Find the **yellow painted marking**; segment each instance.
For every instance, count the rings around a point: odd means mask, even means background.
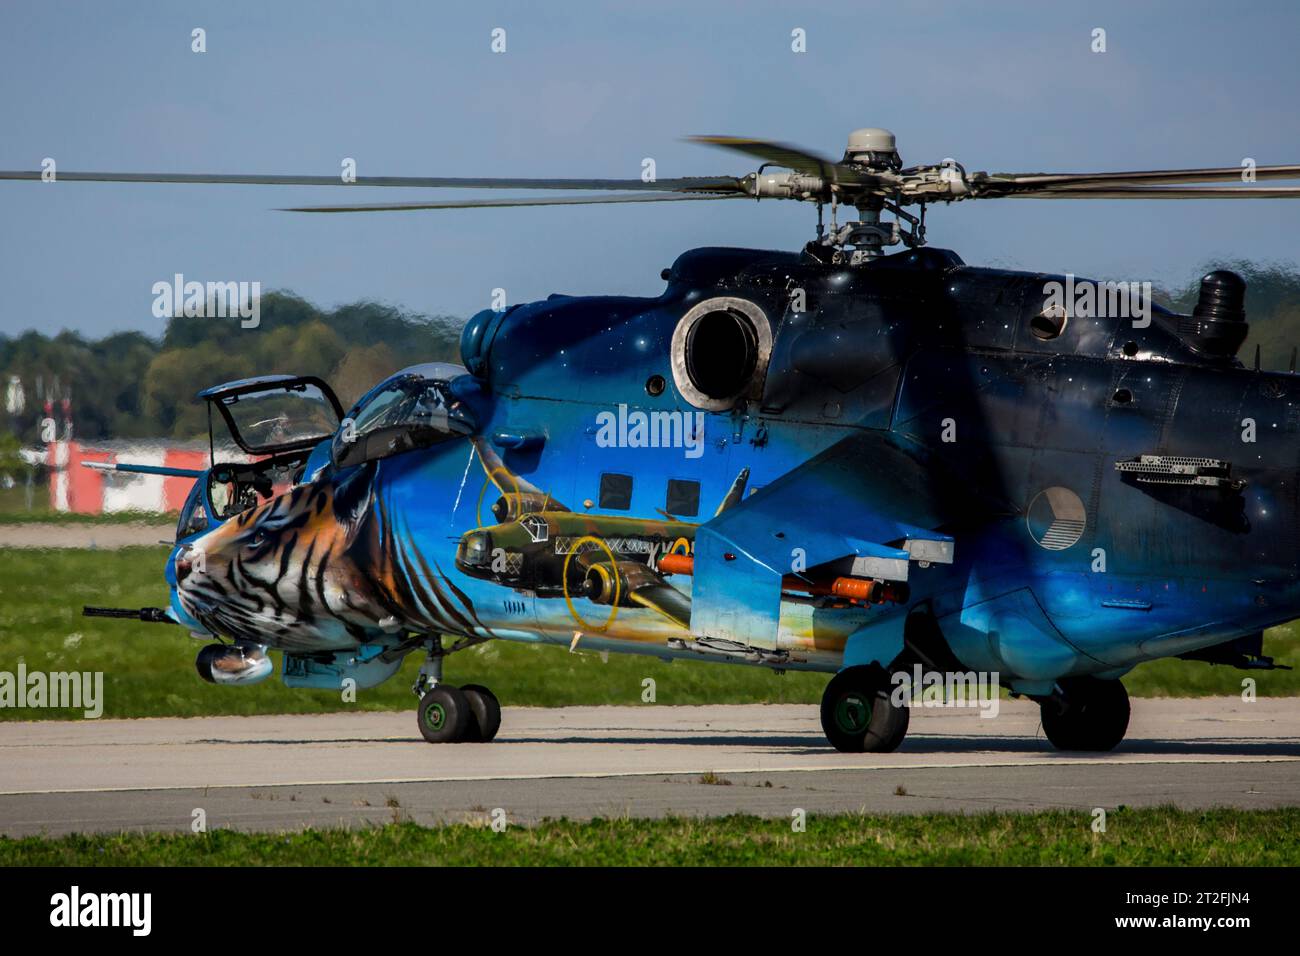
[[[592,535],[584,535],[577,540],[566,555],[562,570],[562,581],[563,595],[570,614],[583,628],[604,632],[612,625],[617,615],[621,587],[617,571],[617,558],[603,539]],[[583,544],[588,541],[594,542],[609,555],[614,574],[614,596],[610,614],[603,626],[595,627],[587,623],[576,610],[570,595],[568,581],[568,571],[571,560]]]

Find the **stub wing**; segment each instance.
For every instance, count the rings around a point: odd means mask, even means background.
[[[924,449],[888,432],[852,434],[701,526],[696,536],[690,629],[695,637],[732,641],[755,647],[776,647],[783,579],[841,559],[851,559],[850,573],[877,580],[906,581],[910,561],[952,562],[954,540],[941,528],[980,507],[929,458]]]

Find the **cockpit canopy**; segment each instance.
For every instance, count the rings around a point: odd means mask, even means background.
[[[466,373],[463,367],[447,363],[427,363],[402,370],[371,389],[344,418],[332,444],[332,456],[335,466],[340,468],[388,457],[419,448],[426,448],[452,438],[472,434],[475,423],[469,408],[453,393],[450,382]]]
[[[197,397],[208,403],[210,464],[194,484],[183,506],[177,528],[177,540],[187,539],[260,504],[301,480],[310,451],[336,434],[343,411],[330,386],[315,376],[267,375],[225,383],[200,391]],[[214,410],[219,413],[241,454],[230,455],[224,437],[219,444]]]
[[[342,414],[341,406],[329,386],[322,380],[313,376],[269,375],[222,384],[200,392],[198,396],[218,409],[236,443],[248,454],[261,455],[310,448],[335,433]]]

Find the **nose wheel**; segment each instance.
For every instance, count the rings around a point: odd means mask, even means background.
[[[419,728],[425,740],[431,743],[448,743],[461,741],[466,736],[472,716],[468,699],[459,689],[449,685],[438,685],[425,693],[420,699],[417,709]]]
[[[482,641],[463,641],[445,650],[440,636],[430,638],[428,656],[418,672],[413,690],[418,698],[417,719],[420,732],[428,743],[487,742],[495,738],[501,724],[501,706],[496,696],[485,686],[473,684],[458,688],[442,682],[444,660],[447,655]]]
[[[498,700],[491,690],[481,685],[467,685],[460,689],[469,703],[471,718],[463,739],[467,742],[489,742],[497,735],[501,721],[501,708]]]
[[[501,710],[499,701],[489,689],[480,685],[470,685],[460,688],[445,684],[440,684],[424,692],[416,709],[420,733],[430,743],[489,742],[497,735],[501,721]]]

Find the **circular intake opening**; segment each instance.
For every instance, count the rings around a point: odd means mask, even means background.
[[[734,297],[721,297],[701,302],[683,316],[674,332],[671,351],[672,369],[675,383],[685,398],[697,407],[712,410],[727,410],[743,397],[760,398],[762,383],[771,350],[771,331],[765,313],[754,303]]]
[[[711,399],[727,399],[740,393],[750,381],[757,361],[757,338],[751,323],[746,317],[730,310],[720,310],[704,314],[693,325],[688,333],[685,354],[688,376],[697,389]]]

